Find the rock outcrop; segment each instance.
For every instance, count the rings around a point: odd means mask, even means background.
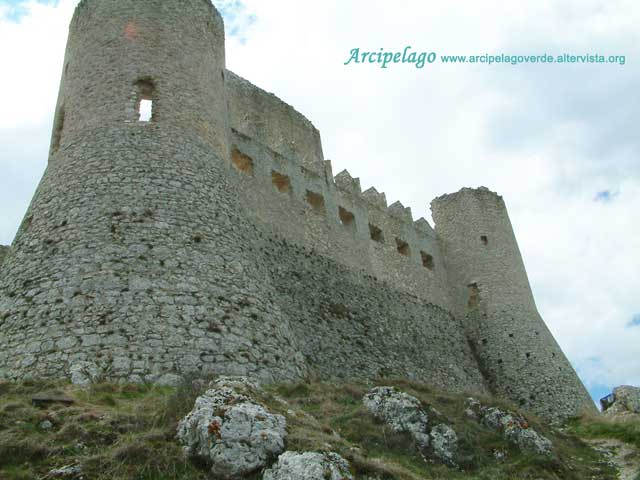
[[[354,479],[349,470],[349,465],[347,461],[339,455],[335,453],[297,452],[288,451],[280,455],[276,464],[264,473],[263,480],[351,480]]]
[[[411,435],[418,447],[432,459],[452,467],[457,467],[456,458],[458,447],[457,433],[449,426],[445,424],[439,424],[430,429],[428,415],[424,410],[420,401],[415,397],[391,387],[376,387],[364,396],[363,402],[372,415],[389,426],[394,432],[399,433],[405,432]]]
[[[193,409],[178,425],[177,436],[189,456],[198,458],[211,465],[211,472],[216,478],[235,479],[259,470],[265,467],[285,449],[286,421],[283,416],[272,414],[245,394],[239,392],[241,386],[251,384],[245,380],[221,379],[203,395],[197,398]]]
[[[431,445],[434,456],[446,465],[453,467],[457,467],[456,458],[458,450],[458,438],[456,432],[449,426],[445,424],[438,424],[430,431]]]
[[[505,439],[517,445],[523,450],[529,451],[545,455],[551,454],[553,446],[551,441],[530,427],[526,419],[521,415],[511,412],[506,411],[496,407],[483,406],[477,399],[469,398],[467,401],[466,415],[475,419],[487,427],[502,433]]]
[[[624,385],[614,388],[612,402],[604,412],[608,416],[614,416],[624,414],[640,414],[640,388],[637,387]]]
[[[395,433],[408,432],[422,449],[429,447],[428,418],[422,407],[420,401],[416,398],[403,392],[398,391],[393,387],[376,387],[366,394],[363,399],[364,404],[374,417],[390,426]]]

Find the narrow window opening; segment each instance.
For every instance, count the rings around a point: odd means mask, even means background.
[[[153,100],[143,99],[140,101],[139,112],[139,122],[150,122],[152,117],[153,111]]]
[[[291,190],[291,185],[290,178],[286,175],[281,174],[275,171],[271,171],[272,181],[273,184],[279,192],[284,193],[289,193]]]
[[[237,149],[234,149],[232,153],[232,162],[235,168],[239,171],[245,174],[249,175],[253,175],[254,168],[254,164],[252,158],[244,154]]]
[[[407,242],[399,238],[396,238],[396,243],[398,252],[402,255],[405,256],[409,256],[410,254],[410,250],[409,246]]]
[[[339,217],[341,222],[343,226],[349,227],[350,226],[354,226],[355,217],[353,213],[347,210],[342,207],[339,207]]]
[[[382,230],[378,227],[372,224],[369,224],[370,236],[372,240],[379,243],[383,243],[384,242],[384,238]]]
[[[468,305],[469,308],[476,308],[478,305],[480,300],[479,289],[477,283],[473,283],[468,285],[469,292]]]
[[[153,103],[155,95],[155,84],[149,79],[142,79],[135,83],[138,91],[136,106],[139,122],[146,123],[153,121]]]
[[[483,245],[488,245],[488,237],[486,235],[482,235],[480,238]]]
[[[420,253],[423,266],[429,270],[433,270],[434,266],[434,261],[433,256],[430,255],[422,251]]]
[[[311,206],[314,211],[323,211],[325,207],[323,195],[307,190],[306,195],[307,202]]]

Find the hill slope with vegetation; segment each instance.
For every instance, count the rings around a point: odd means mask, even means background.
[[[433,420],[452,426],[458,436],[457,467],[451,468],[426,457],[407,433],[398,433],[372,416],[362,400],[373,385],[356,384],[342,385],[315,382],[266,386],[257,391],[255,399],[271,412],[287,417],[286,450],[336,452],[349,462],[353,476],[357,479],[537,479],[617,479],[616,468],[606,457],[582,439],[586,437],[617,438],[640,448],[640,423],[620,423],[600,418],[575,419],[561,427],[553,428],[525,413],[528,425],[553,442],[553,454],[545,455],[522,450],[499,433],[468,416],[468,397],[439,392],[419,383],[386,380],[380,385],[388,385],[417,398]],[[65,383],[41,381],[0,382],[0,478],[10,480],[69,478],[89,480],[190,480],[211,478],[206,465],[186,458],[176,438],[177,423],[193,408],[195,399],[207,389],[208,381],[193,380],[174,387],[144,385],[99,383],[84,388]],[[515,412],[514,406],[500,404],[494,400],[479,398],[483,402]],[[262,479],[261,472],[257,472],[248,478]]]

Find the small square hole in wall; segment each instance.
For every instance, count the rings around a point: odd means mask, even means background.
[[[139,107],[139,122],[150,122],[152,118],[153,112],[153,101],[149,99],[141,99]]]
[[[433,256],[430,255],[422,251],[420,253],[423,266],[429,270],[433,270],[434,266],[434,261]]]
[[[404,256],[409,256],[410,254],[410,250],[409,246],[407,242],[399,238],[396,238],[397,249],[400,254]]]
[[[323,195],[307,190],[306,195],[307,202],[311,206],[314,211],[323,211],[325,206]]]
[[[279,192],[285,193],[289,193],[291,190],[291,185],[290,178],[286,175],[281,174],[275,171],[271,171],[272,181],[273,184]]]
[[[483,245],[488,245],[488,236],[484,235],[483,234],[480,238]]]
[[[339,217],[342,224],[342,225],[347,226],[354,226],[355,218],[353,213],[347,210],[342,207],[339,207]]]
[[[384,236],[382,230],[378,227],[372,224],[369,224],[369,226],[370,236],[372,240],[379,243],[383,243],[384,241]]]
[[[239,171],[248,175],[252,175],[254,170],[254,166],[252,158],[244,154],[237,149],[232,150],[232,162],[235,168]]]

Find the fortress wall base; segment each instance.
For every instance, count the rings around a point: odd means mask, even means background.
[[[268,263],[273,284],[278,294],[274,299],[286,315],[310,371],[324,379],[377,378],[382,377],[411,378],[449,391],[489,393],[467,341],[461,324],[448,311],[369,276],[348,268],[311,250],[265,235],[263,247],[264,260]]]

